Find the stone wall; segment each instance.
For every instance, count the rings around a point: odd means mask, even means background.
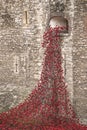
[[[87,116],[86,112],[87,108],[85,104],[87,103],[86,92],[86,60],[87,56],[86,47],[86,24],[87,26],[86,19],[86,4],[85,0],[78,0],[80,1],[74,0],[38,0],[33,1],[31,0],[1,0],[0,3],[0,75],[1,73],[0,80],[0,112],[5,111],[6,111],[12,107],[16,106],[18,104],[23,101],[37,84],[40,77],[44,55],[43,56],[44,51],[41,45],[42,40],[44,31],[48,28],[48,25],[50,17],[56,15],[61,16],[67,19],[68,21],[69,28],[68,29],[68,33],[66,36],[62,37],[61,48],[62,46],[62,53],[64,60],[63,59],[63,64],[65,80],[68,85],[68,88],[71,101],[74,105],[75,110],[80,118],[86,125],[86,120]]]
[[[85,0],[78,0],[80,1],[75,0],[75,8],[74,25],[74,29],[73,46],[73,74],[74,90],[74,103],[76,111],[77,111],[78,115],[83,123],[87,124],[87,20],[86,22],[87,18],[87,1]]]
[[[45,32],[48,17],[49,13],[49,0],[46,1],[42,0],[43,1],[35,0],[37,1],[27,0],[2,0],[4,1],[0,1],[0,76],[0,104],[0,112],[5,111],[14,106],[18,104],[24,100],[35,86],[37,85],[38,80],[40,77],[41,70],[42,66],[41,66],[43,59],[43,49],[41,46],[42,38],[44,30]],[[26,21],[25,10],[27,13],[27,24]]]

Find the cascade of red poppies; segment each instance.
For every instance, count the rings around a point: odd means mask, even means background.
[[[0,130],[87,130],[87,127],[83,125],[80,124],[78,118],[77,118],[69,99],[69,96],[67,91],[67,87],[65,83],[63,75],[62,62],[61,52],[60,37],[60,32],[65,28],[61,27],[56,27],[54,28],[49,28],[47,32],[44,33],[42,46],[46,48],[44,61],[43,63],[43,67],[40,80],[39,81],[38,86],[36,87],[25,101],[17,106],[18,107],[13,108],[7,112],[1,113],[0,116]]]

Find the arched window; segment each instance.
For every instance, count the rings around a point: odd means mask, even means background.
[[[68,20],[65,18],[61,16],[54,16],[50,18],[49,25],[50,26],[54,28],[54,27],[59,26],[60,27],[61,26],[65,27],[65,31],[64,29],[61,33],[61,35],[69,33],[68,32]]]

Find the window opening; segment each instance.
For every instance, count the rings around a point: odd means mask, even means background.
[[[25,24],[28,24],[28,15],[26,10],[25,13]]]

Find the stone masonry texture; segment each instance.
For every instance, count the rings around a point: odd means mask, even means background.
[[[87,124],[87,20],[86,22],[87,18],[87,1],[85,0],[78,0],[80,1],[75,0],[75,5],[74,10],[75,8],[74,13],[75,11],[74,18],[74,24],[73,41],[73,80],[74,96],[74,102],[75,108],[77,112],[79,117],[80,117],[82,122],[86,124]]]
[[[87,38],[87,4],[87,0],[34,0],[36,1],[30,0],[0,0],[0,112],[6,111],[24,101],[35,87],[37,84],[40,77],[44,55],[44,50],[41,45],[41,43],[43,40],[43,34],[45,30],[49,27],[49,21],[52,16],[62,16],[68,20],[68,33],[62,39],[61,44],[63,60],[63,64],[64,74],[65,80],[68,86],[68,89],[71,101],[78,116],[83,124],[87,124],[87,95],[86,97],[87,91],[87,44],[86,46]]]

